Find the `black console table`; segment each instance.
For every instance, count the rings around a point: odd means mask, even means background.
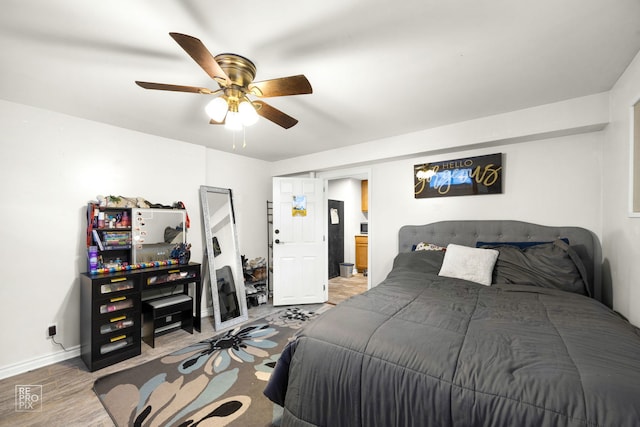
[[[153,290],[172,288],[176,289],[181,288],[183,294],[189,295],[189,284],[194,284],[195,304],[193,315],[193,328],[201,332],[201,308],[202,294],[201,265],[197,263],[191,263],[184,265],[174,265],[102,274],[93,274],[83,273],[81,277],[81,357],[91,372],[141,354],[141,306],[144,293]]]

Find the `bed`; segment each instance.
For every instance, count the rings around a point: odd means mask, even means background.
[[[640,426],[640,335],[637,329],[601,302],[601,248],[594,233],[578,227],[550,227],[517,221],[447,221],[420,226],[404,226],[399,232],[399,252],[386,279],[377,286],[330,309],[300,331],[284,349],[265,390],[267,397],[284,407],[282,426]],[[464,276],[481,272],[481,278]]]

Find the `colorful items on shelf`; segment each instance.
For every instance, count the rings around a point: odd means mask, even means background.
[[[178,260],[180,264],[188,264],[191,256],[190,250],[191,248],[191,244],[180,243],[171,252],[170,257]]]
[[[131,243],[131,235],[129,232],[125,232],[105,231],[103,234],[102,244],[103,243],[105,249],[112,249],[122,247],[130,247]]]
[[[105,229],[112,229],[127,228],[131,226],[131,221],[127,211],[118,212],[116,211],[106,212],[101,208],[94,204],[90,203],[89,208],[91,212],[89,212],[90,223],[89,224],[91,228],[100,230]]]
[[[158,205],[152,205],[140,198],[127,198],[120,196],[98,196],[98,201],[89,201],[87,212],[87,234],[88,266],[89,274],[94,275],[128,271],[147,268],[172,266],[180,264],[185,265],[189,263],[191,245],[183,243],[175,247],[172,253],[161,254],[169,259],[163,260],[132,263],[134,259],[132,252],[132,217],[130,209],[134,207],[148,208],[153,207],[170,209],[175,208],[185,209],[183,202],[177,202],[172,206]],[[182,222],[189,226],[188,216]],[[147,257],[155,260],[160,257]]]
[[[168,260],[142,263],[127,265],[116,266],[107,268],[99,268],[94,271],[89,272],[92,274],[101,274],[118,272],[123,271],[127,271],[145,268],[149,268],[165,266],[178,265],[180,260],[174,259],[170,259]]]

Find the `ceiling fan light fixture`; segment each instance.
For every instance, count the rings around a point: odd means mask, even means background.
[[[217,97],[208,103],[204,110],[208,114],[211,119],[217,122],[221,122],[225,119],[225,115],[226,115],[229,108],[227,101],[222,97]]]
[[[238,109],[241,119],[242,125],[246,126],[250,126],[256,123],[259,117],[255,109],[251,103],[247,101],[242,101],[239,105]]]
[[[240,113],[236,111],[228,111],[225,122],[225,128],[232,131],[238,131],[243,129],[242,119]]]

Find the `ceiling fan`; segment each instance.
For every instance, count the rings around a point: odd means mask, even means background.
[[[199,39],[188,35],[172,32],[170,35],[218,85],[218,89],[212,90],[208,88],[136,81],[140,87],[147,89],[186,92],[218,96],[209,103],[205,109],[211,118],[210,124],[224,124],[233,131],[256,122],[259,115],[288,130],[299,121],[257,98],[262,98],[312,93],[312,87],[304,74],[255,82],[256,67],[252,61],[240,55],[229,53],[222,53],[214,57]]]

